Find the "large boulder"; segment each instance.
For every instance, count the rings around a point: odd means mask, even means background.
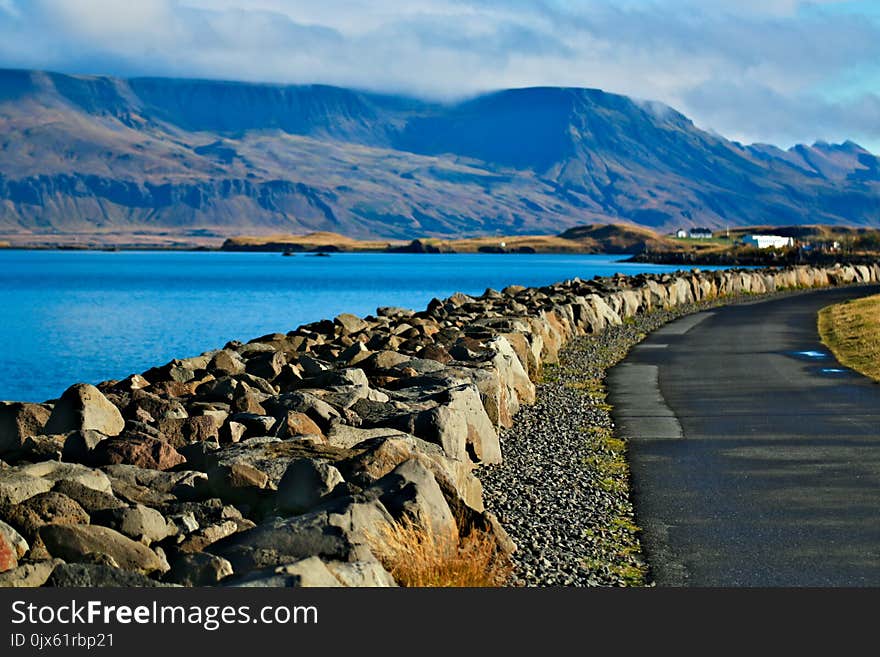
[[[169,587],[177,585],[157,581],[140,573],[113,567],[106,565],[87,563],[58,563],[55,567],[46,583],[46,586],[70,588],[94,588],[103,587],[124,588],[147,587]]]
[[[55,567],[63,562],[57,559],[19,564],[18,567],[0,574],[0,588],[31,588],[43,586],[46,582]]]
[[[250,530],[238,533],[211,546],[210,552],[229,560],[236,572],[241,573],[258,569],[282,566],[304,558],[315,556],[338,561],[355,561],[370,560],[372,555],[366,543],[368,532],[377,532],[393,519],[379,501],[359,501],[347,499],[335,500],[331,504],[305,514],[286,519],[274,518]]]
[[[126,425],[121,413],[95,386],[87,384],[75,384],[66,390],[56,404],[44,429],[45,434],[60,434],[72,431],[95,430],[109,436],[119,435]]]
[[[90,516],[79,503],[64,494],[54,491],[50,491],[36,495],[9,509],[7,516],[31,538],[36,536],[40,527],[46,524],[89,524]]]
[[[135,540],[148,545],[163,540],[170,534],[171,530],[162,514],[156,510],[141,504],[135,504],[128,507],[123,507],[96,512],[92,516],[92,523],[111,528]]]
[[[112,438],[100,442],[91,453],[91,457],[95,463],[105,465],[126,464],[148,469],[166,470],[185,463],[186,459],[173,447],[168,443],[162,440],[143,435],[128,435],[122,438]]]
[[[237,587],[315,587],[327,588],[343,586],[340,582],[327,567],[319,557],[310,557],[280,566],[254,571],[229,585]]]
[[[375,483],[374,488],[380,492],[380,500],[388,511],[397,519],[401,519],[405,516],[419,525],[433,532],[435,536],[457,541],[458,531],[456,521],[446,500],[432,472],[418,459],[413,458],[403,462],[390,473]]]
[[[206,553],[184,553],[179,555],[172,561],[171,568],[164,577],[165,581],[189,587],[200,586],[212,586],[217,584],[233,574],[232,566],[226,559]]]
[[[278,491],[275,497],[277,509],[283,514],[296,514],[303,513],[317,505],[321,499],[331,493],[338,484],[343,483],[343,478],[338,469],[324,461],[312,458],[302,458],[294,461],[289,465],[278,485]]]
[[[45,479],[22,472],[19,468],[0,469],[0,505],[6,504],[15,505],[35,495],[51,490],[54,483]]]
[[[21,449],[26,438],[44,433],[43,429],[50,418],[51,413],[49,409],[42,405],[16,402],[1,402],[0,407],[0,455],[14,453]]]
[[[137,542],[110,528],[94,525],[46,525],[40,529],[39,535],[51,556],[63,559],[67,562],[82,562],[87,560],[88,555],[107,555],[122,569],[149,575],[156,572],[165,573],[169,568],[168,563],[155,552],[141,543]]]

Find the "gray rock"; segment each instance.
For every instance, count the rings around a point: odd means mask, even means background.
[[[22,563],[17,568],[1,573],[0,574],[0,588],[33,588],[43,586],[51,575],[55,567],[63,562],[57,559],[52,560]]]
[[[338,500],[331,506],[302,515],[286,519],[271,519],[248,531],[239,533],[211,546],[210,553],[228,558],[236,572],[245,572],[257,569],[281,566],[312,556],[319,556],[330,560],[345,561],[369,560],[373,557],[366,543],[365,531],[377,531],[392,518],[378,501],[358,502],[351,500]]]
[[[325,588],[342,586],[340,582],[327,567],[319,557],[311,557],[281,566],[255,571],[229,585],[236,587],[320,587]]]
[[[373,561],[341,562],[332,561],[325,563],[326,567],[343,586],[362,588],[393,587],[398,586],[392,576],[379,562]]]
[[[52,487],[53,482],[24,472],[19,468],[0,469],[0,504],[17,504],[37,494],[49,491]]]
[[[345,480],[336,468],[324,461],[308,458],[302,458],[291,462],[280,481],[275,499],[277,509],[284,515],[303,513],[317,505],[322,498],[331,493],[336,486]]]
[[[79,464],[49,461],[18,467],[22,473],[31,476],[41,478],[50,484],[50,488],[56,482],[67,480],[76,482],[104,493],[112,493],[112,488],[109,478],[99,470]]]
[[[39,534],[51,556],[63,559],[67,562],[78,562],[90,554],[105,554],[112,558],[122,569],[148,574],[156,572],[163,573],[169,569],[168,563],[155,552],[142,544],[133,540],[110,528],[92,525],[46,525],[40,529]]]
[[[340,335],[349,335],[364,330],[369,327],[369,324],[360,318],[354,315],[345,313],[339,315],[334,319],[334,323],[340,330]]]
[[[93,588],[110,587],[125,588],[148,587],[171,587],[175,584],[162,583],[139,573],[120,569],[104,565],[76,563],[61,563],[54,568],[46,583],[46,586],[72,588]]]
[[[190,587],[214,586],[233,574],[232,566],[227,559],[206,553],[194,553],[190,554],[181,554],[172,561],[171,568],[164,576],[164,581]]]
[[[395,468],[392,472],[376,482],[374,488],[380,492],[380,500],[388,511],[396,518],[401,519],[404,515],[433,532],[435,536],[457,541],[458,531],[455,519],[443,494],[432,472],[417,459],[408,459]]]
[[[67,436],[63,447],[62,456],[65,461],[79,462],[81,463],[87,461],[92,451],[99,443],[107,438],[106,434],[93,430],[74,431]]]
[[[116,436],[124,430],[125,423],[120,411],[94,386],[87,384],[77,384],[67,389],[56,404],[44,429],[46,434],[59,434],[79,430],[96,430],[108,436]]]
[[[163,515],[154,509],[140,504],[136,504],[132,506],[99,511],[92,514],[92,523],[108,527],[146,545],[161,541],[167,537],[171,532]]]

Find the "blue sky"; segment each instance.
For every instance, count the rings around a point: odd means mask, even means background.
[[[880,2],[873,0],[421,0],[169,0],[0,0],[0,65],[84,73],[186,76],[298,83],[320,82],[451,100],[496,88],[542,85],[586,86],[664,102],[684,112],[702,127],[745,142],[764,141],[788,147],[797,142],[854,140],[880,153]]]

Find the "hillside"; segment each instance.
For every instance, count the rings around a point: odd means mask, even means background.
[[[465,238],[453,240],[425,237],[410,241],[356,240],[333,233],[321,232],[302,235],[237,236],[225,240],[222,250],[237,251],[286,251],[295,252],[334,251],[347,252],[380,251],[422,253],[440,252],[447,253],[599,253],[622,254],[642,253],[646,250],[672,252],[686,249],[703,248],[702,244],[686,244],[642,227],[619,224],[598,224],[575,227],[559,235],[517,235]]]
[[[705,225],[715,229],[750,224],[876,225],[880,219],[880,160],[855,144],[801,146],[785,151],[766,145],[744,146],[700,130],[686,117],[668,107],[589,89],[538,88],[507,90],[448,105],[318,85],[292,86],[193,80],[107,78],[8,70],[0,71],[0,228],[1,239],[56,239],[59,234],[189,235],[207,240],[235,233],[267,234],[330,231],[353,237],[408,240],[421,235],[443,239],[491,235],[548,235],[586,224],[629,222],[665,232],[681,226]]]

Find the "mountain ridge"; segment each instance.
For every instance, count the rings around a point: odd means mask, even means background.
[[[786,151],[766,144],[741,145],[697,128],[688,117],[663,104],[585,88],[536,87],[502,90],[450,104],[324,85],[286,85],[204,80],[86,76],[9,69],[0,72],[0,229],[3,233],[154,229],[215,231],[219,234],[329,230],[356,237],[396,238],[555,233],[586,223],[630,222],[661,230],[698,225],[713,227],[764,223],[876,225],[880,218],[880,159],[855,143],[799,145]]]

